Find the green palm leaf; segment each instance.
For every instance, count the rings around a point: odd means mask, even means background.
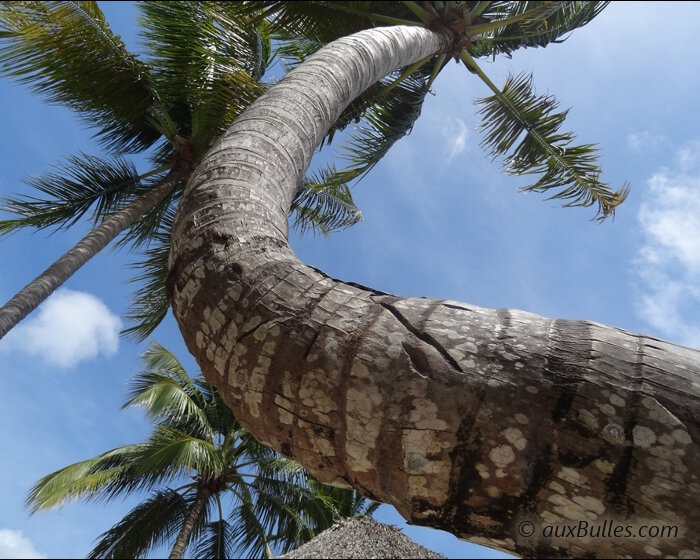
[[[14,198],[10,197],[3,200],[0,210],[14,214],[21,217],[0,221],[0,234],[10,233],[21,227],[65,229],[73,226],[92,208],[91,219],[93,223],[98,223],[132,201],[150,187],[150,182],[144,181],[149,177],[160,172],[160,168],[139,176],[132,163],[122,158],[108,160],[80,153],[80,155],[70,157],[61,165],[55,166],[56,171],[40,177],[29,178],[26,183],[40,194]]]
[[[142,253],[143,257],[130,266],[138,272],[129,282],[141,284],[133,294],[126,316],[132,325],[122,331],[123,334],[139,341],[145,340],[153,332],[168,313],[171,302],[167,287],[169,268],[170,237],[173,222],[177,208],[176,203],[180,193],[175,193],[171,200],[144,219],[139,230],[130,232],[140,245],[145,245]],[[122,239],[123,244],[128,239]]]
[[[73,464],[48,475],[39,480],[30,490],[26,503],[32,512],[60,506],[68,501],[76,499],[109,499],[118,494],[120,486],[126,491],[134,485],[133,467],[146,447],[141,444],[123,446],[107,452],[95,458]]]
[[[138,374],[131,384],[130,398],[123,407],[139,406],[144,408],[147,417],[157,420],[166,426],[185,431],[190,435],[205,440],[212,440],[213,432],[200,399],[193,398],[173,376],[152,371],[145,371]]]
[[[221,134],[243,109],[263,92],[264,88],[259,81],[270,61],[269,40],[265,33],[266,24],[256,25],[232,17],[226,3],[181,1],[183,2],[143,2],[139,4],[143,34],[154,76],[159,90],[167,101],[175,120],[186,125],[179,132],[191,139],[197,156],[201,156],[213,140]]]
[[[168,263],[170,249],[169,238],[152,242],[144,251],[144,258],[130,266],[140,272],[128,281],[141,285],[132,295],[130,305],[126,313],[127,320],[132,324],[123,330],[121,334],[140,342],[149,337],[167,315],[170,309],[171,300],[167,288],[167,280],[169,268]]]
[[[249,492],[245,492],[244,497],[232,509],[228,521],[235,526],[235,535],[230,545],[235,557],[241,557],[245,555],[252,558],[273,558],[273,544],[268,537],[265,529],[259,521],[253,508],[253,497]]]
[[[236,536],[236,527],[224,519],[221,519],[208,523],[204,527],[202,533],[192,553],[194,558],[207,559],[231,559],[241,557],[234,552],[232,544],[235,540]]]
[[[194,437],[184,431],[163,425],[158,425],[150,437],[139,458],[138,468],[146,481],[173,479],[179,476],[188,476],[194,473],[205,479],[219,476],[225,466],[221,456],[213,442]]]
[[[487,22],[491,23],[521,15],[529,15],[525,19],[478,34],[474,39],[476,44],[470,54],[477,56],[504,53],[509,54],[520,48],[531,47],[544,47],[551,43],[562,42],[567,34],[587,24],[604,10],[609,2],[586,1],[550,2],[531,1],[527,2],[491,2],[475,24]]]
[[[110,529],[100,535],[99,540],[87,557],[92,558],[143,558],[154,549],[160,546],[166,545],[173,540],[179,531],[190,507],[190,501],[174,490],[166,489],[155,493],[133,509],[120,521]]]
[[[237,439],[243,439],[242,444],[245,450],[249,449],[254,438],[241,427],[230,408],[216,388],[202,378],[198,378],[193,381],[206,400],[205,412],[208,422],[216,433],[221,434],[233,441]],[[228,452],[228,448],[224,450]]]
[[[537,96],[532,87],[532,78],[523,75],[508,79],[502,91],[493,86],[494,95],[478,101],[481,106],[482,128],[485,134],[483,145],[495,156],[506,155],[506,171],[512,175],[541,174],[540,178],[533,184],[522,190],[544,192],[553,189],[562,189],[550,197],[566,200],[565,206],[589,206],[597,203],[599,220],[615,213],[616,206],[626,199],[629,188],[626,184],[617,191],[612,191],[609,185],[600,181],[601,172],[595,147],[589,144],[573,145],[574,135],[570,132],[559,132],[568,111],[556,113],[558,104],[552,96]]]
[[[336,179],[341,178],[334,166],[330,165],[321,170],[306,176],[303,180],[292,202],[291,211],[294,218],[293,224],[302,234],[310,229],[326,235],[333,230],[344,229],[353,225],[362,219],[362,214],[354,204],[350,190],[345,182],[338,184]]]
[[[268,477],[258,476],[252,484],[258,497],[255,506],[255,515],[278,550],[285,553],[310,540],[315,534],[332,525],[337,516],[334,503],[325,496],[313,493],[303,482],[304,474],[301,473],[295,477]]]
[[[46,97],[49,102],[65,105],[79,112],[81,117],[98,128],[98,136],[109,148],[124,151],[140,151],[149,147],[163,134],[171,138],[174,132],[168,116],[158,107],[159,101],[148,67],[128,52],[120,38],[112,33],[96,2],[3,2],[0,6],[0,72],[30,86],[33,91]]]

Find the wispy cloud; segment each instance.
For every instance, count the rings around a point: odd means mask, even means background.
[[[33,544],[29,539],[25,537],[21,531],[8,529],[0,529],[0,559],[23,559],[46,558],[46,556],[39,553],[35,548]]]
[[[65,289],[60,289],[38,308],[36,317],[30,318],[25,324],[21,324],[7,335],[0,345],[0,349],[20,352],[37,357],[48,365],[66,369],[73,367],[83,361],[91,359],[101,354],[107,356],[114,354],[118,349],[121,321],[101,300],[87,293]]]
[[[447,161],[449,163],[456,157],[461,154],[467,149],[469,135],[468,128],[462,119],[457,119],[444,128],[444,133],[447,138],[450,149]]]
[[[654,151],[668,141],[665,136],[660,134],[655,134],[648,131],[641,131],[639,132],[632,132],[627,135],[627,145],[632,151],[640,153],[643,152]]]
[[[638,219],[645,239],[638,255],[637,270],[644,287],[640,303],[640,313],[643,319],[668,337],[690,346],[700,347],[700,323],[697,312],[700,302],[700,192],[700,163],[694,159],[693,150],[687,147],[677,151],[677,169],[664,169],[656,173],[648,182],[648,197],[639,209]]]

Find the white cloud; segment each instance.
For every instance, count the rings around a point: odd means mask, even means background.
[[[19,351],[39,358],[47,364],[61,368],[70,368],[85,360],[89,360],[101,354],[107,356],[114,354],[118,347],[121,324],[119,317],[112,313],[101,300],[87,293],[64,289],[60,289],[43,303],[37,311],[36,317],[30,318],[25,324],[21,324],[8,334],[3,341],[5,349]]]
[[[655,174],[649,181],[649,196],[639,208],[638,218],[644,237],[644,242],[638,254],[637,271],[644,285],[640,303],[640,315],[651,325],[667,336],[689,346],[700,347],[700,322],[697,318],[697,310],[700,305],[700,195],[700,170],[695,167],[691,157],[693,149],[685,148],[677,153],[678,170],[663,170]]]
[[[22,559],[45,558],[47,557],[41,554],[35,549],[33,544],[28,538],[24,537],[21,531],[8,529],[0,529],[0,559]]]
[[[467,149],[468,129],[465,123],[460,119],[456,120],[457,128],[453,125],[445,127],[444,132],[448,139],[448,143],[450,146],[450,152],[447,159],[447,162],[451,162],[455,157],[463,153]]]
[[[632,151],[637,152],[653,151],[654,150],[666,142],[666,137],[660,134],[656,134],[646,131],[642,131],[640,132],[632,132],[627,135],[627,145]]]

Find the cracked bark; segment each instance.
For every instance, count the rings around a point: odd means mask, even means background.
[[[387,72],[448,48],[450,36],[418,28],[390,27],[363,32],[331,44],[290,74],[242,114],[208,154],[189,182],[174,226],[170,278],[174,312],[187,344],[208,380],[217,386],[247,429],[264,442],[301,461],[320,480],[342,486],[352,485],[368,496],[394,505],[411,522],[447,530],[462,538],[525,556],[697,556],[700,494],[699,474],[700,352],[592,322],[554,320],[515,310],[490,310],[458,302],[398,297],[336,280],[298,261],[287,242],[287,212],[299,179],[320,139],[348,102]],[[541,532],[546,524],[575,524],[581,520],[593,524],[676,525],[675,538],[549,538]],[[535,535],[519,535],[518,527],[533,522]]]

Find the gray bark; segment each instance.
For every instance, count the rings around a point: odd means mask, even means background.
[[[177,537],[169,556],[170,560],[183,558],[193,530],[197,522],[202,515],[209,499],[212,493],[208,487],[203,487],[198,490],[197,494]]]
[[[698,555],[700,518],[700,427],[700,352],[593,322],[553,320],[516,310],[490,310],[458,302],[398,297],[336,280],[300,262],[287,243],[287,214],[295,189],[316,145],[343,109],[361,91],[392,70],[448,48],[450,36],[412,27],[391,27],[362,32],[329,45],[288,76],[244,112],[210,151],[189,182],[174,226],[169,285],[175,314],[186,342],[208,380],[216,385],[245,427],[264,442],[299,460],[322,482],[355,487],[368,496],[394,505],[410,522],[440,528],[471,541],[526,556],[654,557]],[[558,538],[545,527],[585,524],[599,526],[597,538],[582,538],[581,531]],[[621,535],[610,527],[625,526],[634,534],[660,525],[676,527],[674,537]]]
[[[134,223],[164,199],[184,176],[185,172],[179,166],[171,171],[163,181],[130,204],[105,220],[93,229],[72,248],[58,259],[54,263],[7,302],[0,310],[0,340],[4,336],[48,297],[89,260],[98,253],[119,234]]]

